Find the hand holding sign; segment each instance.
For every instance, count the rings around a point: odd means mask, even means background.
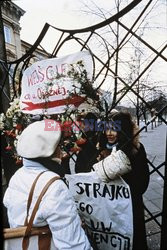
[[[116,151],[116,147],[114,147],[110,155],[103,160],[93,165],[93,169],[94,169],[101,180],[105,182],[108,182],[117,178],[117,177],[127,173],[131,170],[131,167],[130,162],[128,158],[124,152],[120,150]]]

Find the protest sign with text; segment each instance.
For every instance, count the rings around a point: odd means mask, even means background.
[[[23,75],[22,82],[22,91],[20,101],[20,105],[22,112],[32,114],[42,114],[45,112],[48,114],[53,114],[64,113],[67,107],[74,108],[81,104],[85,99],[84,95],[80,95],[80,91],[81,85],[75,78],[69,77],[68,73],[71,68],[71,64],[75,68],[76,63],[81,61],[87,73],[88,78],[91,79],[92,75],[93,66],[92,57],[88,51],[84,51],[76,53],[61,58],[55,58],[43,60],[35,63],[25,70]]]
[[[133,221],[132,206],[130,188],[121,178],[105,183],[100,180],[95,172],[91,172],[89,173],[83,173],[72,175],[66,175],[70,191],[75,200],[79,213],[86,226],[86,230],[88,235],[92,242],[96,245],[96,249],[102,250],[106,250],[110,249],[115,250],[132,250],[133,230]]]

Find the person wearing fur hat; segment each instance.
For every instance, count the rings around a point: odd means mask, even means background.
[[[147,249],[146,234],[144,219],[144,209],[143,200],[142,196],[147,189],[149,182],[149,166],[148,168],[146,153],[143,145],[139,141],[139,137],[134,135],[138,132],[138,128],[133,120],[131,115],[127,112],[114,112],[110,116],[110,122],[108,127],[105,132],[105,139],[104,136],[100,146],[101,148],[101,159],[107,157],[111,152],[113,148],[123,151],[130,160],[132,170],[129,173],[122,175],[123,178],[127,183],[130,187],[132,197],[133,215],[134,232],[133,243],[133,250],[143,250]]]
[[[39,195],[42,189],[51,178],[57,176],[63,176],[62,170],[59,164],[61,160],[61,152],[59,144],[61,137],[61,130],[57,122],[53,121],[56,129],[51,131],[47,131],[44,120],[35,122],[30,125],[23,131],[18,140],[17,149],[18,154],[23,158],[23,166],[14,174],[9,183],[9,185],[5,193],[3,202],[7,209],[9,223],[11,228],[16,228],[24,225],[25,217],[26,219],[27,203],[28,197],[32,184],[37,176],[44,171],[46,171],[39,178],[36,184],[30,210],[30,214]],[[76,209],[75,203],[64,181],[60,179],[52,183],[43,197],[34,220],[33,225],[37,227],[48,225],[51,231],[53,240],[55,247],[54,249],[82,249],[86,250],[91,249],[89,242],[85,233],[81,226],[81,222]]]

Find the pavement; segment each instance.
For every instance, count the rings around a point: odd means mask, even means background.
[[[146,150],[147,156],[148,159],[152,162],[155,167],[159,166],[161,163],[165,161],[166,139],[166,134],[167,132],[166,125],[162,123],[152,129],[150,125],[148,128],[148,132],[142,131],[140,135],[140,140],[143,144]],[[156,215],[162,211],[163,195],[163,189],[164,183],[163,178],[157,173],[155,172],[150,175],[150,182],[147,190],[144,195],[144,203],[146,207],[152,214],[152,215]],[[147,237],[148,244],[149,250],[159,250],[160,248],[160,243],[161,231],[160,227],[156,222],[152,220],[152,221],[146,223]],[[164,164],[159,170],[159,171],[164,177]],[[145,216],[146,220],[150,218],[149,212],[145,212]],[[161,225],[162,221],[162,219],[161,216],[157,217],[157,220]],[[154,170],[153,169],[150,165],[150,171]],[[142,128],[142,123],[141,126]]]

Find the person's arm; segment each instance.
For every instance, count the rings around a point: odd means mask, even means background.
[[[75,203],[66,185],[62,181],[58,181],[50,187],[48,191],[50,191],[46,195],[43,200],[41,210],[42,208],[42,216],[47,222],[51,230],[53,239],[56,249],[60,250],[71,249],[76,250],[80,249],[87,250],[91,249],[90,245],[84,231],[81,226],[81,222],[77,211]]]
[[[104,159],[97,163],[93,165],[93,169],[94,169],[101,180],[105,182],[110,182],[108,181],[113,180],[131,171],[131,166],[130,162],[128,158],[124,152],[120,150],[116,151],[116,147],[115,149],[114,147],[110,155]]]

